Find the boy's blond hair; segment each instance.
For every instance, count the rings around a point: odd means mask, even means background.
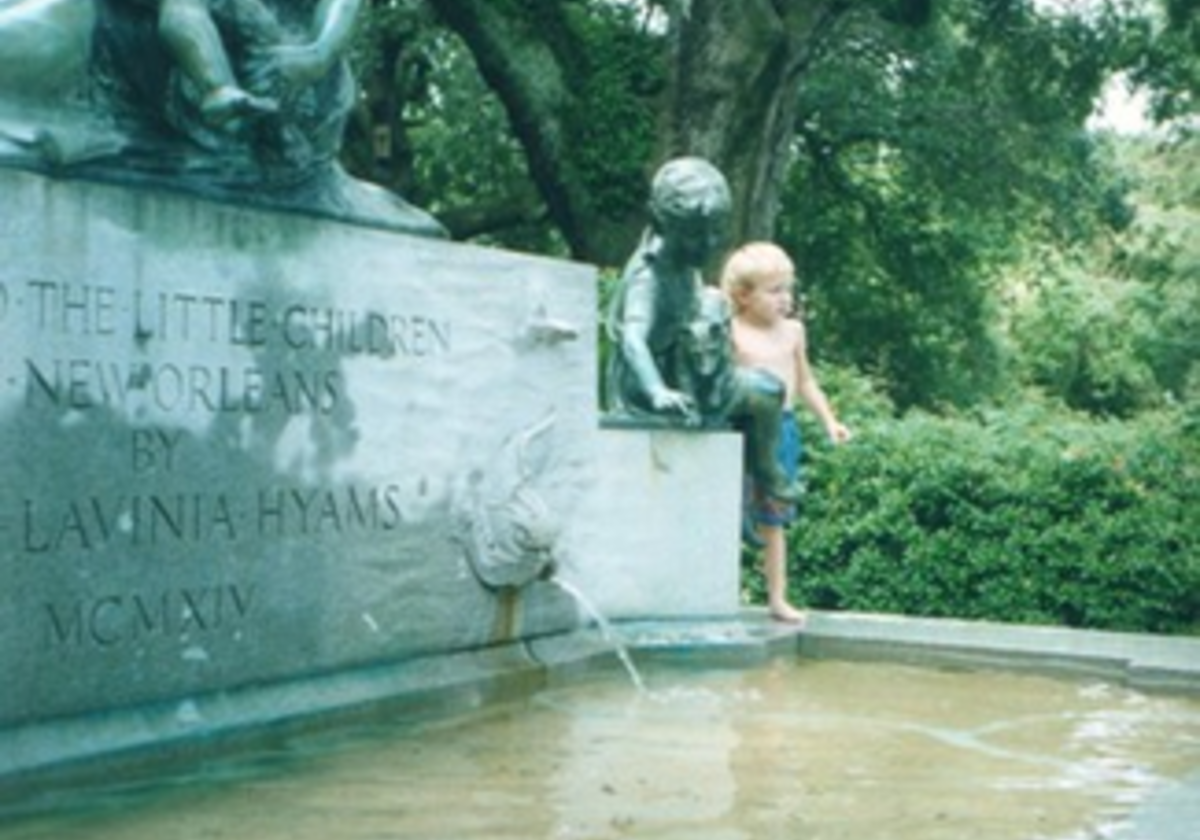
[[[740,294],[766,279],[784,275],[794,275],[795,270],[794,263],[784,250],[774,243],[762,241],[745,244],[733,252],[725,262],[721,277],[721,288],[734,307],[738,308],[738,299]]]

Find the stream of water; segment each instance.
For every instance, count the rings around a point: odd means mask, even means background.
[[[620,638],[608,620],[587,596],[574,585],[558,577],[553,577],[550,581],[570,596],[596,625],[605,641],[611,646],[637,689],[643,693],[646,689],[645,683],[630,654],[627,646]]]

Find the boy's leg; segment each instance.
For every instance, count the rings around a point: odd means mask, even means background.
[[[777,620],[788,623],[801,624],[805,621],[805,614],[790,603],[787,596],[787,566],[786,533],[784,527],[760,524],[759,532],[765,545],[763,551],[763,569],[767,584],[768,606],[771,616]]]

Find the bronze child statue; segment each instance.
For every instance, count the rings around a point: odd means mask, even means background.
[[[701,271],[723,246],[731,201],[727,183],[720,171],[701,158],[685,157],[668,161],[656,174],[651,184],[650,222],[637,249],[627,262],[606,321],[613,348],[606,374],[606,399],[609,419],[622,424],[688,427],[732,425],[744,431],[747,469],[771,495],[786,501],[797,501],[801,491],[782,475],[774,458],[785,387],[777,378],[762,370],[740,369],[733,365],[728,333],[729,310],[712,297],[720,293],[703,285]]]

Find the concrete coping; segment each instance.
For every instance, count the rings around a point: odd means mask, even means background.
[[[796,652],[799,656],[891,661],[949,667],[1010,669],[1065,676],[1097,676],[1145,691],[1167,691],[1200,694],[1200,637],[1108,632],[1055,627],[861,613],[810,612],[803,628],[776,623],[763,610],[747,609],[734,621],[630,622],[620,626],[639,658],[694,660],[700,665],[745,659],[748,664],[782,652]]]
[[[128,771],[215,754],[291,731],[330,726],[383,714],[423,718],[472,709],[489,702],[525,696],[549,684],[614,667],[619,646],[638,664],[696,667],[752,667],[777,656],[886,661],[945,667],[1014,669],[1055,675],[1099,677],[1138,689],[1200,695],[1200,638],[1121,633],[866,614],[812,612],[804,629],[771,621],[765,611],[750,609],[728,618],[629,621],[458,653],[409,660],[76,718],[50,721],[0,733],[0,802],[11,801],[44,782],[69,784]]]
[[[843,656],[856,655],[936,664],[1008,668],[1060,674],[1097,675],[1144,691],[1168,691],[1200,694],[1200,637],[1095,631],[1068,628],[852,613],[817,613],[810,616],[809,626],[799,638],[800,655]]]

